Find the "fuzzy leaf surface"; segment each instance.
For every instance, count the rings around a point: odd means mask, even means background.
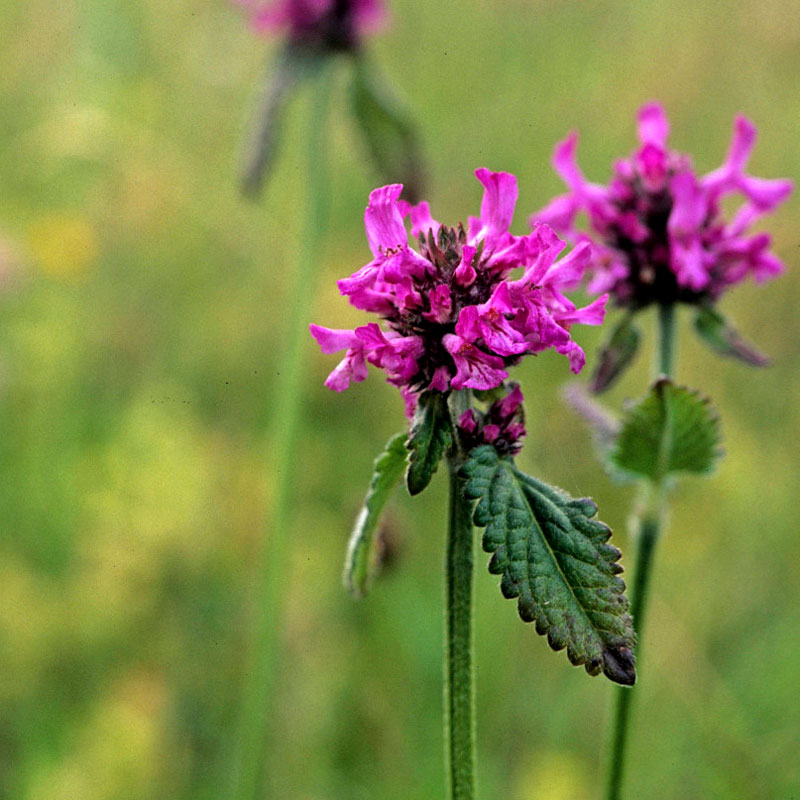
[[[447,403],[447,396],[439,392],[429,392],[420,397],[406,446],[409,450],[406,483],[410,495],[416,495],[426,488],[437,469],[442,457],[453,442],[453,430]]]
[[[689,389],[675,384],[668,379],[662,378],[654,383],[646,396],[626,410],[619,435],[609,457],[613,466],[624,473],[657,482],[674,473],[706,473],[712,470],[720,453],[719,446],[720,438],[719,421],[708,399]]]
[[[598,354],[598,363],[591,380],[590,384],[591,392],[600,393],[610,388],[628,367],[637,353],[641,336],[639,330],[633,323],[633,315],[628,313],[614,329],[606,344],[601,348]]]
[[[767,366],[771,363],[769,358],[744,340],[735,328],[714,308],[704,306],[699,309],[695,321],[695,328],[702,340],[713,350],[723,356],[735,358],[751,366],[762,367]]]
[[[367,593],[376,562],[375,539],[383,509],[392,492],[401,479],[406,465],[406,433],[400,433],[391,438],[383,451],[375,461],[372,479],[361,511],[358,516],[348,544],[343,575],[344,586],[356,597],[362,597]]]
[[[607,543],[612,533],[607,525],[592,519],[598,508],[590,498],[574,499],[567,494],[519,471],[510,459],[500,457],[491,445],[474,448],[462,469],[467,497],[478,500],[474,513],[474,524],[485,529],[482,541],[483,549],[492,555],[488,571],[502,576],[500,587],[505,598],[518,598],[518,613],[524,621],[534,622],[537,633],[545,635],[554,651],[566,648],[570,663],[583,666],[591,676],[602,672],[614,682],[631,686],[635,681],[634,632],[619,563],[620,551]]]

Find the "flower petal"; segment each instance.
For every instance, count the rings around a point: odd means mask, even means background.
[[[411,222],[411,232],[412,236],[427,235],[429,231],[437,232],[441,225],[431,216],[429,203],[425,200],[416,205],[410,205],[406,204],[404,210],[402,210],[403,216],[409,215]]]
[[[518,196],[517,178],[513,175],[505,172],[493,172],[485,168],[480,168],[475,171],[475,175],[485,188],[481,205],[480,220],[481,231],[477,236],[495,235],[507,232],[510,226]]]
[[[576,161],[576,151],[579,137],[577,131],[572,131],[567,137],[556,145],[551,161],[553,167],[572,191],[581,190],[587,182]]]
[[[309,328],[312,335],[317,341],[321,349],[324,354],[331,354],[343,349],[358,346],[360,341],[354,330],[342,329],[330,329],[314,324],[310,324]]]
[[[402,184],[392,184],[373,190],[370,194],[369,200],[364,217],[367,236],[370,248],[376,257],[382,252],[400,247],[407,244],[407,235],[397,201],[402,191]]]
[[[444,347],[451,355],[456,366],[457,374],[451,380],[451,388],[455,389],[470,388],[488,390],[500,385],[508,376],[507,372],[503,369],[504,363],[501,358],[484,353],[476,347],[459,336],[452,334],[446,334],[442,340]]]
[[[476,251],[475,247],[468,245],[464,245],[462,249],[462,256],[461,261],[455,272],[455,280],[461,286],[466,287],[471,285],[476,280],[477,274],[472,264]]]
[[[665,147],[669,132],[669,123],[663,108],[658,102],[652,102],[642,106],[637,115],[638,138],[645,145],[654,145],[662,151]]]

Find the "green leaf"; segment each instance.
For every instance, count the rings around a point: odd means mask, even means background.
[[[553,650],[566,649],[571,664],[582,665],[591,676],[602,672],[613,681],[627,685],[635,683],[635,635],[625,595],[625,582],[617,576],[623,569],[618,563],[620,551],[607,543],[612,531],[604,524],[592,519],[598,508],[590,498],[574,499],[565,493],[520,472],[510,459],[501,459],[492,446],[481,446],[473,450],[462,470],[467,497],[479,500],[474,513],[474,524],[484,528],[483,549],[493,555],[488,568],[491,573],[502,575],[501,590],[505,598],[518,598],[518,613],[524,621],[534,622],[537,633],[546,636]]]
[[[711,470],[720,454],[719,447],[720,436],[719,421],[708,399],[685,387],[675,385],[670,379],[662,378],[654,383],[646,396],[625,411],[621,430],[610,456],[611,463],[622,472],[657,482],[674,473],[706,473]]]
[[[641,337],[638,329],[633,323],[633,315],[628,313],[614,329],[609,339],[598,353],[598,363],[591,380],[590,384],[591,392],[600,393],[611,387],[628,367],[636,355]]]
[[[358,597],[366,595],[375,567],[376,558],[375,547],[375,536],[383,509],[396,485],[400,482],[406,463],[406,433],[400,433],[391,438],[383,451],[375,461],[373,477],[361,511],[357,519],[348,544],[343,577],[344,585],[354,595]]]
[[[318,70],[324,58],[318,50],[296,42],[289,42],[279,51],[266,76],[255,116],[255,121],[243,161],[241,184],[243,195],[253,198],[258,196],[268,174],[276,159],[281,130],[288,102],[300,83]]]
[[[702,340],[713,350],[721,355],[738,359],[752,366],[761,367],[767,366],[771,363],[768,357],[746,342],[740,335],[716,309],[708,306],[699,307],[695,322],[695,327]]]
[[[410,495],[416,495],[426,488],[435,472],[442,457],[453,441],[453,430],[445,394],[436,391],[423,394],[420,398],[406,446],[410,452],[408,456],[408,466],[406,474],[406,484]]]
[[[404,184],[404,197],[414,203],[419,196],[422,173],[417,134],[412,124],[391,96],[388,87],[378,81],[375,65],[367,64],[362,54],[356,58],[351,97],[354,117],[362,133],[381,179],[386,182],[399,182]]]

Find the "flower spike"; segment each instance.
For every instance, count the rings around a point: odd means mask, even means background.
[[[367,238],[374,259],[337,284],[356,308],[377,313],[386,327],[373,323],[348,332],[310,326],[324,353],[346,350],[345,356],[326,384],[337,391],[363,378],[365,361],[386,371],[389,382],[403,389],[408,410],[413,410],[421,392],[467,389],[492,390],[508,377],[507,369],[525,354],[552,348],[568,357],[572,370],[578,372],[585,361],[581,348],[571,339],[570,328],[574,323],[599,324],[604,317],[604,298],[580,310],[562,293],[580,282],[590,255],[588,244],[578,248],[560,262],[556,259],[566,245],[548,225],[542,224],[526,237],[508,233],[518,195],[515,176],[482,168],[474,173],[484,188],[480,217],[470,217],[468,228],[444,226],[435,221],[426,202],[412,206],[400,199],[402,186],[396,183],[373,190],[364,215]],[[403,217],[410,217],[412,235],[418,236],[419,250],[410,247]],[[517,270],[521,273],[515,281],[510,274]]]
[[[730,147],[724,165],[701,178],[694,173],[689,157],[666,148],[670,125],[661,105],[650,102],[640,109],[637,118],[640,147],[632,156],[615,163],[613,180],[606,187],[588,183],[574,160],[578,135],[573,133],[555,148],[554,165],[570,190],[530,218],[532,223],[545,222],[574,242],[591,241],[592,253],[590,292],[610,291],[617,305],[637,310],[653,303],[666,304],[680,302],[703,306],[716,301],[727,289],[750,275],[759,281],[782,272],[782,264],[768,251],[761,234],[747,237],[747,230],[758,217],[775,209],[792,192],[792,181],[758,179],[743,172],[756,140],[756,128],[745,116],[737,115]],[[729,224],[724,220],[719,201],[727,194],[739,194],[745,202]],[[588,214],[589,232],[579,234],[573,225],[580,210]]]

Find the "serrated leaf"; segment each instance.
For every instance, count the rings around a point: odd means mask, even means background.
[[[363,136],[381,179],[386,182],[399,182],[404,184],[404,197],[415,203],[419,196],[422,173],[417,134],[412,124],[391,96],[387,86],[379,83],[376,70],[365,62],[363,56],[358,56],[355,63],[351,96],[354,116]]]
[[[606,525],[593,519],[598,507],[588,498],[576,499],[519,471],[510,459],[501,459],[491,445],[473,449],[462,471],[467,496],[478,501],[474,514],[474,524],[484,528],[483,549],[493,554],[488,571],[501,576],[501,591],[506,598],[518,598],[518,612],[523,621],[534,622],[537,633],[546,635],[553,650],[566,649],[571,664],[584,666],[589,675],[597,675],[602,671],[611,681],[631,686],[635,681],[635,637],[623,580],[617,576],[623,569],[618,563],[620,551],[607,543],[612,533]]]
[[[713,350],[723,356],[735,358],[752,366],[762,367],[770,365],[770,359],[744,340],[741,336],[716,309],[706,306],[699,308],[695,321],[695,327],[701,339]]]
[[[243,160],[241,184],[243,195],[253,198],[259,194],[266,178],[276,158],[281,129],[289,99],[300,83],[315,73],[324,58],[317,49],[295,42],[288,42],[277,54],[267,73],[257,109],[253,128]]]
[[[407,451],[405,445],[407,437],[405,433],[400,433],[391,438],[374,463],[374,473],[361,511],[358,516],[348,544],[343,575],[344,586],[355,596],[360,597],[367,593],[375,566],[375,537],[383,509],[393,490],[402,478],[406,463]]]
[[[641,336],[639,330],[633,323],[633,315],[628,313],[613,330],[606,344],[602,346],[598,354],[598,362],[590,382],[590,390],[595,393],[600,393],[610,388],[628,367],[637,353]]]
[[[420,397],[406,446],[409,450],[406,483],[410,495],[416,495],[426,488],[437,469],[440,461],[446,450],[453,444],[453,430],[447,403],[447,396],[439,392],[427,392]]]
[[[615,467],[625,473],[657,482],[674,473],[707,473],[712,469],[719,455],[719,421],[708,399],[685,387],[676,385],[668,379],[662,378],[655,382],[646,396],[626,410],[619,436],[609,458]]]

